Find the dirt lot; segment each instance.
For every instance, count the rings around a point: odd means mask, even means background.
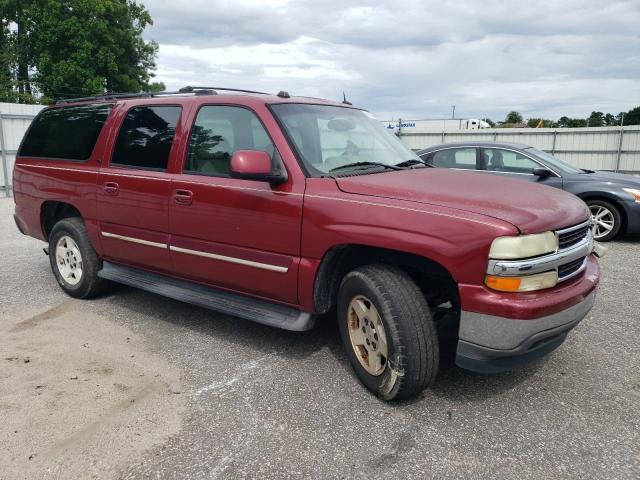
[[[11,217],[13,201],[0,201],[0,339],[0,478],[363,478],[393,476],[400,478],[640,478],[640,298],[637,279],[640,268],[640,237],[612,243],[610,255],[602,261],[603,281],[595,308],[561,348],[547,359],[524,370],[490,377],[459,370],[446,358],[435,386],[413,401],[390,405],[375,400],[357,383],[342,352],[335,325],[327,320],[312,331],[300,334],[275,330],[124,287],[115,287],[104,297],[91,301],[70,301],[53,280],[41,242],[19,235]]]

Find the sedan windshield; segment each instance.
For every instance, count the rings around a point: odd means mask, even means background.
[[[272,110],[284,126],[298,153],[307,168],[313,175],[318,176],[331,172],[338,174],[358,170],[369,170],[377,172],[396,170],[395,166],[405,167],[423,163],[416,154],[403,145],[392,133],[388,131],[368,112],[352,108],[334,106],[303,104],[278,104],[272,106]]]
[[[525,150],[536,156],[547,163],[553,168],[555,167],[556,170],[560,170],[565,173],[573,173],[578,174],[585,173],[584,171],[573,166],[566,162],[561,160],[546,152],[539,150],[535,148],[529,148]]]

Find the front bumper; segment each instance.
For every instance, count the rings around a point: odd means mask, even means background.
[[[456,357],[456,364],[463,368],[482,373],[495,373],[509,370],[542,357],[562,344],[568,332],[586,316],[594,304],[599,277],[598,262],[589,254],[585,271],[579,276],[561,284],[556,288],[528,294],[501,294],[485,289],[480,290],[467,286],[461,289],[462,308]],[[466,298],[463,293],[469,294]]]
[[[636,234],[640,233],[640,202],[625,202],[623,206],[626,216],[626,233],[632,234]]]

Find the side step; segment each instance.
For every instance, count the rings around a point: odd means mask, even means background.
[[[203,286],[157,274],[104,261],[103,268],[98,273],[99,277],[168,297],[184,302],[285,330],[298,331],[310,330],[315,324],[315,316],[290,307],[271,303],[261,300]]]

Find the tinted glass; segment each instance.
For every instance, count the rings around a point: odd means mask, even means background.
[[[534,148],[530,148],[526,150],[536,156],[544,160],[549,163],[551,167],[557,170],[561,170],[567,173],[571,173],[582,174],[586,172],[564,161],[557,158],[551,154]]]
[[[539,164],[524,155],[513,151],[500,149],[483,149],[485,170],[510,173],[531,174],[535,168],[540,168]]]
[[[166,169],[173,139],[181,108],[176,106],[147,106],[145,107],[135,107],[129,111],[120,129],[114,150],[111,163],[141,168]]]
[[[228,106],[204,106],[199,111],[191,133],[188,153],[184,170],[187,172],[226,176],[230,174],[230,163],[233,153],[238,150],[251,150],[266,151],[272,159],[275,149],[267,133],[259,120],[253,112],[244,108]]]
[[[443,168],[476,169],[476,148],[460,148],[458,149],[451,149],[441,150],[433,153],[428,160],[428,162],[435,167]]]
[[[54,108],[45,110],[35,118],[24,139],[19,154],[21,156],[27,156],[66,159],[71,160],[86,160],[90,157],[101,130],[112,108],[112,105],[100,104]]]
[[[384,128],[381,123],[368,113],[357,109],[333,106],[286,103],[275,105],[271,107],[284,126],[298,153],[310,172],[316,175],[320,175],[342,167],[346,167],[343,171],[348,173],[350,168],[361,169],[363,165],[352,165],[361,162],[374,162],[393,165],[410,160],[420,160],[417,156]]]

